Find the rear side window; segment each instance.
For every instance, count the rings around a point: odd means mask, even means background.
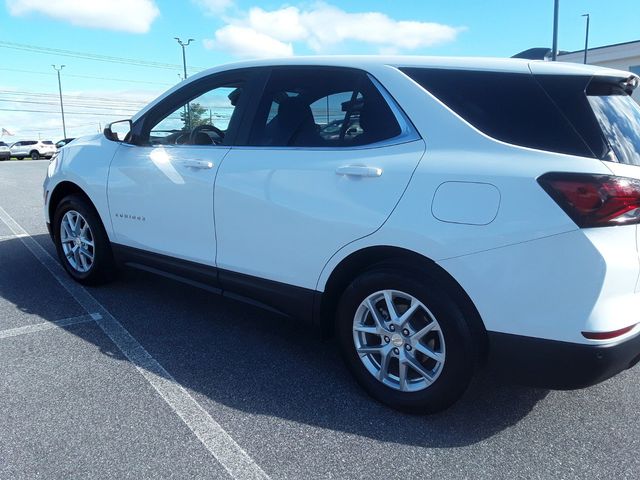
[[[0,141],[0,147],[5,147],[8,145],[5,143]]]
[[[574,155],[595,157],[593,152],[541,86],[532,74],[419,68],[401,68],[401,70],[469,123],[482,132],[498,140],[511,144],[543,150]]]
[[[364,71],[343,68],[287,67],[274,69],[266,86],[250,132],[249,145],[283,147],[342,147],[368,145],[396,137],[401,134],[401,129],[394,114],[381,93]]]
[[[587,91],[587,97],[590,105],[599,123],[610,148],[618,162],[627,164],[640,165],[640,106],[620,87],[608,84],[592,84]]]

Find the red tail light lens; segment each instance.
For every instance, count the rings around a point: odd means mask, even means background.
[[[572,219],[581,228],[631,224],[640,223],[640,180],[625,177],[571,173],[547,173],[537,180],[542,187]]]

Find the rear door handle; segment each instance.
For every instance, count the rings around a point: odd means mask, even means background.
[[[182,165],[186,167],[200,169],[209,169],[213,168],[214,164],[212,162],[205,160],[188,159],[188,160],[183,160]]]
[[[344,165],[346,166],[341,166],[336,169],[336,174],[339,175],[353,176],[368,177],[378,177],[382,175],[383,170],[378,167],[367,166],[361,165]]]

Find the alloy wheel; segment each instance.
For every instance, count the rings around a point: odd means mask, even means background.
[[[435,317],[425,305],[412,295],[396,290],[382,290],[369,295],[360,305],[356,311],[353,322],[353,341],[359,358],[371,375],[387,386],[403,392],[414,392],[426,389],[436,381],[444,366],[446,353],[444,337],[440,326]]]
[[[95,249],[94,236],[88,223],[84,217],[78,212],[74,210],[69,210],[64,215],[61,221],[60,234],[60,241],[65,256],[70,266],[79,273],[85,273],[89,271],[94,263]]]

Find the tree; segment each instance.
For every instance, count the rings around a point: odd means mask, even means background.
[[[180,118],[184,125],[184,130],[190,130],[198,126],[208,124],[209,122],[209,118],[207,114],[208,109],[196,102],[186,104],[181,113],[180,114]]]

